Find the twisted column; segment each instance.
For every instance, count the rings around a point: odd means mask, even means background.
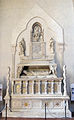
[[[7,82],[7,91],[6,95],[9,96],[10,84],[10,67],[8,67],[8,71]]]
[[[67,94],[66,87],[66,65],[64,65],[63,68],[63,77],[64,89],[64,96],[68,95]]]

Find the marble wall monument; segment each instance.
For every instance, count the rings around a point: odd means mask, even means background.
[[[57,64],[55,63],[56,45],[57,42],[63,44],[63,36],[61,27],[51,18],[40,8],[37,6],[31,11],[22,23],[22,25],[17,27],[13,38],[12,49],[12,69],[8,68],[8,75],[7,88],[7,92],[5,98],[5,103],[7,103],[8,109],[7,114],[8,112],[8,117],[13,117],[40,118],[44,118],[45,116],[45,104],[46,102],[47,114],[47,118],[61,118],[65,116],[65,110],[64,112],[65,107],[65,103],[66,103],[66,107],[67,117],[71,117],[71,114],[68,108],[68,102],[69,98],[67,94],[66,87],[66,76],[65,71],[66,73],[66,68],[64,65],[63,70],[63,76],[57,77],[58,75],[57,68]],[[5,116],[5,109],[1,115]],[[63,87],[62,85],[63,82]],[[10,90],[11,92],[8,91]]]

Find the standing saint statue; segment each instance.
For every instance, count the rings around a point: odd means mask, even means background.
[[[55,75],[55,68],[52,66],[50,66],[50,73],[54,75]]]
[[[26,52],[26,44],[24,38],[22,38],[22,39],[19,43],[20,50],[19,55],[24,55],[25,56],[26,55],[25,50]]]
[[[50,47],[50,50],[53,54],[54,50],[54,41],[52,37],[50,40],[50,45],[49,43]]]

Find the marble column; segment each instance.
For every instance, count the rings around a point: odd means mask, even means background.
[[[27,93],[28,89],[27,91],[28,81],[26,81],[26,95]]]
[[[38,82],[38,94],[40,94],[40,79]]]
[[[32,81],[32,94],[34,94],[34,81]]]
[[[58,89],[58,93],[62,95],[61,88],[61,79],[59,82]]]
[[[51,86],[51,94],[53,94],[53,84],[54,84],[52,79]]]
[[[10,96],[9,92],[10,88],[10,67],[8,67],[8,71],[7,82],[7,89],[5,99],[5,105],[7,102],[7,107],[11,107],[10,106]],[[10,108],[8,108],[8,109],[9,109]]]
[[[12,95],[15,94],[15,81],[12,80]]]
[[[45,94],[47,94],[47,81],[45,81]]]
[[[11,84],[12,88],[12,96],[13,94],[14,89],[13,91],[14,86],[13,85],[14,85],[12,80],[12,85]]]
[[[42,94],[42,81],[40,81],[40,94]]]
[[[7,82],[7,90],[6,95],[9,96],[10,88],[10,67],[8,67],[8,71]]]
[[[21,94],[21,80],[20,82],[20,96]]]
[[[64,89],[64,96],[68,95],[67,94],[66,87],[66,66],[64,64],[63,69],[63,77]]]

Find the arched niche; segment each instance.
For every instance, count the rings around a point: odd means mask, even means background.
[[[31,37],[31,41],[34,42],[39,42],[43,41],[43,33],[44,35],[41,24],[37,22],[32,25]]]
[[[33,20],[34,22],[34,23],[38,21],[39,23],[41,20],[42,25],[43,24],[42,20],[43,21],[45,22],[45,26],[46,25],[53,31],[54,31],[57,37],[56,41],[60,43],[63,43],[63,31],[62,27],[58,24],[57,23],[54,19],[53,19],[41,8],[36,4],[31,10],[32,11],[28,11],[30,12],[25,16],[23,18],[13,31],[12,38],[12,43],[11,43],[14,47],[16,44],[16,42],[21,33],[26,30],[29,25],[29,22],[30,24]]]

